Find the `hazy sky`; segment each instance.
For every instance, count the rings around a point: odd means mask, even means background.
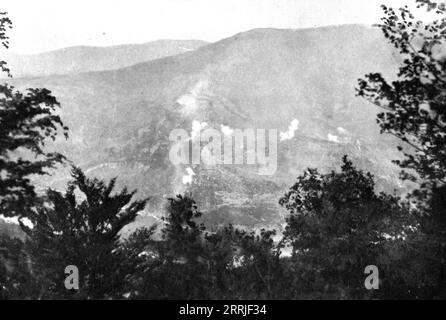
[[[15,26],[11,33],[11,51],[19,53],[33,53],[77,45],[91,45],[102,46],[129,43],[140,43],[160,39],[200,39],[212,42],[232,35],[239,32],[261,27],[290,28],[297,28],[339,24],[355,23],[372,24],[378,22],[381,15],[380,4],[384,3],[398,7],[406,0],[37,0],[0,0],[0,11],[7,11]]]

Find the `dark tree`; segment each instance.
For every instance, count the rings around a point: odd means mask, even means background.
[[[350,160],[344,157],[341,172],[333,172],[321,175],[316,169],[308,169],[297,181],[287,194],[279,201],[289,212],[285,233],[285,241],[292,246],[295,273],[294,284],[298,296],[305,296],[313,298],[368,298],[371,294],[364,287],[364,268],[368,265],[377,265],[383,270],[390,262],[385,250],[388,245],[410,231],[411,222],[405,207],[399,203],[399,199],[388,195],[375,193],[373,176],[369,173],[365,173],[355,168]]]
[[[7,34],[7,30],[12,28],[12,22],[8,17],[6,12],[0,12],[0,46],[2,46],[7,49],[9,48],[9,38]],[[6,66],[6,62],[0,60],[0,71],[6,73],[10,76],[10,71]]]
[[[233,291],[233,296],[225,297],[231,300],[234,296],[243,299],[291,299],[290,280],[292,279],[285,268],[284,261],[281,257],[281,244],[275,243],[274,238],[276,234],[275,230],[246,231],[234,229],[233,234],[234,243],[239,251],[234,255],[237,267],[233,267],[231,276]]]
[[[24,249],[24,243],[19,239],[0,235],[0,300],[7,299],[30,299],[35,298],[38,294],[39,287],[34,276],[31,264],[31,260]]]
[[[122,266],[123,273],[122,277],[127,279],[126,295],[130,298],[157,299],[262,299],[287,298],[289,280],[286,276],[280,257],[280,247],[272,240],[276,232],[264,230],[257,232],[251,232],[238,229],[230,225],[219,229],[215,232],[207,232],[199,220],[201,215],[192,199],[186,196],[179,196],[170,200],[163,227],[157,232],[155,227],[140,230],[131,235],[120,247],[121,254],[126,257]]]
[[[185,260],[192,261],[198,259],[201,248],[201,237],[205,228],[203,224],[198,224],[197,220],[203,215],[198,209],[194,200],[187,196],[178,195],[177,198],[169,198],[168,216],[164,218],[165,226],[162,231],[162,236],[169,244],[170,249],[175,256],[178,257],[182,256]]]
[[[178,196],[169,200],[168,210],[160,233],[155,238],[152,230],[141,230],[124,243],[124,254],[130,259],[135,256],[135,247],[139,252],[136,270],[127,274],[131,286],[129,292],[133,298],[158,299],[193,299],[206,298],[208,284],[207,279],[207,270],[206,255],[203,244],[204,238],[204,226],[197,223],[197,219],[201,216],[194,201],[189,197]],[[142,247],[139,243],[145,244]]]
[[[394,9],[383,6],[385,16],[380,27],[385,36],[401,54],[403,61],[395,81],[389,82],[379,73],[368,74],[365,79],[359,80],[358,94],[385,110],[378,115],[378,121],[383,132],[389,133],[395,136],[406,144],[399,149],[405,154],[405,160],[396,162],[403,168],[414,171],[424,180],[439,185],[445,185],[446,178],[446,60],[441,48],[445,46],[446,23],[446,7],[427,0],[417,0],[418,6],[428,6],[428,10],[435,10],[440,18],[428,24],[416,20],[407,7],[399,9],[398,14]],[[414,175],[407,172],[404,177],[414,179]]]
[[[43,297],[77,297],[101,299],[113,297],[115,292],[122,292],[123,281],[117,271],[121,262],[119,254],[115,253],[122,228],[132,222],[140,211],[144,209],[147,200],[137,201],[130,201],[136,192],[128,192],[125,188],[118,193],[114,192],[116,178],[107,184],[97,179],[88,179],[80,169],[73,167],[72,174],[73,179],[69,184],[66,192],[62,193],[52,190],[48,191],[49,204],[38,207],[29,217],[34,225],[32,229],[26,228],[29,238],[27,249],[32,256],[34,266],[39,272],[43,290]],[[64,268],[69,265],[74,265],[78,267],[80,275],[80,292],[68,292],[64,286]],[[80,192],[82,196],[75,196]]]
[[[385,110],[377,118],[383,132],[389,133],[400,139],[404,144],[398,148],[403,152],[404,157],[402,161],[395,161],[403,170],[402,178],[420,182],[419,186],[411,195],[411,199],[418,209],[418,238],[413,243],[415,251],[425,257],[423,273],[432,275],[433,279],[429,284],[431,297],[446,296],[446,214],[446,58],[444,50],[446,43],[446,4],[428,0],[416,0],[418,7],[423,7],[438,18],[429,24],[417,20],[407,7],[396,10],[383,6],[384,14],[380,27],[386,38],[399,51],[403,61],[395,80],[391,82],[378,73],[372,73],[359,81],[358,94]]]
[[[60,153],[47,152],[44,147],[48,138],[54,140],[60,131],[67,137],[67,130],[57,112],[60,106],[55,97],[46,89],[29,89],[25,94],[15,90],[12,86],[5,84],[0,84],[0,214],[7,216],[26,216],[28,211],[37,201],[35,189],[29,176],[46,174],[48,169],[63,161],[64,157]],[[0,44],[8,48],[8,39],[6,31],[11,27],[11,22],[5,13],[0,13]],[[5,61],[0,62],[1,71],[9,73]]]

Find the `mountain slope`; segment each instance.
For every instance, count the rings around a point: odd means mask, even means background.
[[[53,147],[61,151],[90,174],[106,178],[118,176],[122,184],[138,189],[142,195],[152,195],[150,215],[159,214],[164,198],[180,192],[191,191],[206,214],[205,221],[211,225],[227,222],[253,226],[281,226],[284,213],[277,204],[279,198],[306,167],[316,167],[324,171],[337,168],[343,154],[349,154],[359,167],[376,173],[380,189],[391,190],[399,183],[397,177],[398,169],[389,161],[399,156],[395,148],[396,142],[387,136],[380,135],[375,119],[377,109],[362,99],[355,97],[355,88],[358,78],[369,72],[395,73],[398,58],[378,30],[356,25],[344,26],[297,30],[255,29],[202,47],[194,51],[138,64],[117,70],[11,81],[19,87],[47,87],[58,97],[63,107],[62,116],[70,128],[71,136],[68,142],[58,141]],[[295,119],[299,124],[296,131],[278,145],[278,170],[273,176],[258,176],[257,166],[195,166],[191,185],[182,184],[187,166],[173,166],[168,159],[170,131],[176,128],[192,130],[192,122],[206,122],[209,127],[220,129],[222,125],[232,128],[275,129],[286,132]],[[41,184],[61,188],[68,176],[59,174]]]

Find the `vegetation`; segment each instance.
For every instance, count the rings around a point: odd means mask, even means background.
[[[168,200],[167,213],[162,223],[137,230],[125,239],[119,234],[144,208],[148,199],[132,201],[136,191],[115,191],[116,178],[106,182],[86,177],[80,168],[73,167],[71,180],[64,193],[49,189],[44,196],[36,193],[29,177],[36,174],[41,175],[64,159],[62,155],[45,151],[45,139],[55,139],[60,132],[66,135],[67,129],[57,114],[58,102],[47,89],[30,89],[25,95],[6,85],[0,85],[0,213],[10,217],[27,218],[33,225],[28,227],[22,222],[23,237],[0,237],[0,298],[5,299],[267,299],[429,299],[446,298],[446,131],[445,97],[446,63],[438,48],[444,43],[446,6],[427,0],[416,0],[419,6],[440,15],[440,19],[426,25],[416,20],[406,7],[398,12],[383,6],[385,15],[380,26],[385,36],[400,52],[404,59],[396,79],[389,83],[381,74],[373,73],[358,81],[358,94],[384,109],[377,119],[383,133],[390,133],[401,140],[400,150],[405,158],[396,162],[403,170],[401,178],[410,180],[418,186],[405,198],[376,192],[374,175],[360,170],[345,156],[340,170],[324,173],[312,168],[305,171],[279,202],[288,212],[284,234],[271,230],[250,231],[228,225],[211,232],[202,224],[202,214],[192,198],[180,195]],[[379,290],[368,290],[364,285],[364,269],[372,264],[379,267]],[[66,289],[65,284],[65,267],[71,265],[79,269],[79,289]],[[5,14],[0,13],[0,38],[4,47],[8,45],[7,30],[12,23]],[[8,72],[5,61],[0,63],[2,70]]]
[[[48,169],[63,161],[64,157],[58,153],[52,153],[45,150],[44,146],[47,139],[55,139],[60,130],[67,137],[67,129],[56,112],[60,105],[48,89],[30,89],[25,93],[15,91],[13,87],[6,84],[0,84],[0,210],[0,215],[22,217],[35,203],[40,201],[30,180],[30,175],[41,175],[46,174]],[[0,44],[7,48],[8,44],[7,29],[11,27],[11,22],[5,13],[0,13]],[[6,62],[0,61],[1,71],[9,73]]]
[[[130,193],[125,189],[118,193],[113,194],[116,179],[107,184],[101,181],[88,179],[79,168],[73,168],[72,173],[73,180],[69,185],[65,194],[50,189],[47,195],[48,203],[35,209],[29,217],[33,224],[33,229],[22,226],[28,235],[27,248],[37,278],[41,279],[41,285],[42,298],[50,297],[101,298],[113,297],[115,289],[119,291],[122,286],[122,280],[116,272],[121,261],[114,251],[122,228],[133,221],[138,213],[145,208],[146,200],[130,202],[135,192]],[[64,268],[70,265],[75,265],[79,270],[81,276],[79,280],[83,285],[82,290],[73,292],[67,291],[64,285]],[[81,193],[83,200],[78,200],[76,193]]]
[[[383,6],[385,15],[380,26],[385,36],[399,51],[404,60],[396,79],[390,83],[380,74],[373,73],[366,76],[366,80],[360,79],[357,93],[385,110],[377,118],[383,132],[391,134],[400,139],[403,145],[398,148],[404,155],[403,161],[394,161],[403,169],[401,178],[417,182],[419,187],[408,198],[416,208],[418,237],[413,244],[413,250],[423,255],[425,267],[432,272],[429,283],[419,285],[428,287],[427,291],[445,297],[446,293],[444,286],[446,271],[446,219],[444,196],[446,188],[446,114],[445,103],[446,91],[445,87],[446,61],[441,51],[445,44],[446,20],[446,6],[442,3],[426,0],[417,0],[418,7],[425,7],[429,12],[433,12],[440,17],[427,25],[417,20],[407,7],[401,8],[399,13],[392,9]]]

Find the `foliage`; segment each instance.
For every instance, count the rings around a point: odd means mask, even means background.
[[[73,178],[64,194],[53,190],[48,191],[49,205],[40,206],[29,216],[34,226],[32,229],[21,226],[28,232],[27,250],[30,254],[42,280],[42,286],[46,287],[45,294],[49,297],[65,297],[72,294],[76,297],[95,298],[105,298],[113,296],[114,292],[119,289],[123,281],[117,276],[116,271],[120,263],[119,257],[114,253],[121,229],[132,222],[140,211],[144,209],[147,200],[130,202],[136,191],[128,192],[125,188],[117,193],[113,193],[115,187],[116,179],[111,180],[108,184],[96,179],[88,179],[79,168],[73,168],[72,173]],[[79,268],[81,288],[79,292],[75,293],[68,292],[64,286],[64,268],[70,265],[75,265]],[[77,191],[81,193],[82,197],[76,195]]]
[[[42,199],[37,198],[34,185],[30,182],[30,176],[46,174],[48,169],[63,161],[64,157],[60,153],[48,152],[44,148],[47,139],[55,140],[61,128],[67,138],[67,130],[57,112],[60,106],[55,97],[46,89],[29,89],[25,94],[15,90],[12,86],[5,84],[0,84],[0,214],[7,216],[23,216],[37,202]],[[12,25],[10,20],[5,13],[0,13],[0,42],[4,47],[8,48],[8,37],[6,32]],[[3,60],[0,64],[2,71],[9,73]]]
[[[292,246],[295,268],[299,268],[299,274],[294,280],[302,294],[318,292],[321,297],[365,298],[369,295],[363,284],[364,277],[363,272],[366,265],[378,265],[382,267],[386,263],[384,245],[406,234],[409,230],[410,222],[407,208],[400,204],[398,198],[383,194],[375,194],[373,176],[369,173],[364,173],[354,167],[351,161],[344,157],[341,172],[332,172],[328,174],[321,174],[315,169],[309,169],[299,177],[288,193],[279,201],[290,213],[283,238]]]
[[[121,251],[127,261],[136,261],[130,268],[127,264],[123,269],[128,273],[124,276],[130,281],[127,294],[130,298],[161,299],[263,299],[284,296],[284,283],[278,278],[283,278],[280,265],[279,253],[272,239],[274,232],[263,230],[259,233],[242,231],[230,226],[224,227],[214,233],[207,232],[203,226],[197,222],[201,215],[192,199],[180,196],[174,199],[169,199],[168,215],[157,237],[155,228],[138,230],[122,244]]]
[[[7,30],[12,28],[12,22],[8,17],[6,12],[0,12],[0,46],[2,46],[7,49],[8,49],[9,45],[9,38],[7,34]],[[6,66],[6,62],[4,61],[0,61],[0,71],[6,73],[10,76],[10,71]]]
[[[13,238],[9,238],[5,236],[0,236],[0,299],[20,299],[34,297],[38,295],[38,285],[34,276],[31,270],[31,261],[24,249],[24,243],[19,239]]]
[[[378,121],[383,132],[389,133],[397,137],[412,148],[399,147],[404,152],[405,160],[396,162],[403,168],[414,170],[422,179],[441,185],[446,182],[446,148],[444,148],[446,140],[446,115],[444,106],[446,97],[445,82],[446,61],[440,48],[445,44],[446,22],[444,5],[438,5],[430,1],[416,1],[423,5],[427,5],[430,10],[434,9],[442,17],[428,24],[416,20],[407,7],[400,9],[398,14],[394,9],[383,6],[385,16],[380,27],[385,36],[399,51],[403,58],[403,62],[397,75],[397,79],[389,83],[380,73],[367,74],[366,79],[359,80],[358,94],[385,110],[378,115]],[[405,178],[415,179],[415,175],[406,172]]]
[[[383,6],[385,15],[380,26],[385,37],[404,57],[395,81],[389,82],[380,73],[371,73],[359,81],[358,94],[385,110],[377,118],[383,132],[389,133],[400,139],[405,144],[398,149],[403,152],[404,160],[395,162],[403,169],[402,178],[419,182],[419,187],[410,195],[410,199],[417,208],[417,233],[415,238],[406,240],[411,249],[406,253],[414,258],[422,256],[425,258],[418,272],[418,277],[423,278],[420,274],[427,275],[416,287],[423,291],[421,295],[429,298],[446,296],[446,228],[445,220],[446,216],[444,199],[446,184],[446,62],[444,51],[446,41],[446,4],[429,0],[417,0],[418,7],[423,7],[438,17],[428,24],[417,20],[407,7],[401,8],[398,13],[393,9]],[[421,255],[413,255],[414,251]]]

